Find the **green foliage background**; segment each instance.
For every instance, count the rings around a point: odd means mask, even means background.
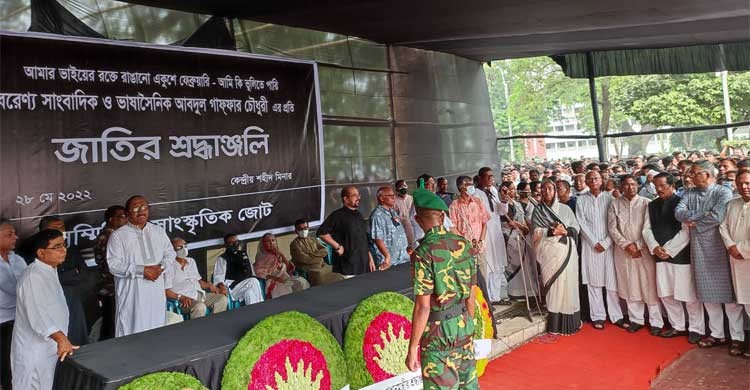
[[[679,127],[719,124],[725,123],[721,77],[714,73],[692,74],[615,76],[596,78],[598,104],[603,134],[635,131],[634,126],[638,124],[643,131],[667,126]],[[586,133],[593,134],[593,119],[587,79],[569,79],[549,56],[497,61],[485,68],[494,123],[498,136],[508,136],[508,117],[514,134],[545,134],[551,132],[550,121],[560,119],[559,106],[579,105],[578,117]],[[750,120],[750,72],[728,72],[728,87],[732,122]],[[689,133],[671,134],[669,140],[673,150],[717,149],[716,139],[726,134],[722,129]],[[646,146],[653,136],[645,135],[615,139],[615,150],[610,150],[609,154],[619,154],[627,144],[631,155],[645,153]],[[517,162],[525,160],[522,140],[516,140],[513,144]],[[501,141],[498,145],[503,161],[508,161],[508,141]],[[506,100],[504,88],[507,84],[509,94]]]

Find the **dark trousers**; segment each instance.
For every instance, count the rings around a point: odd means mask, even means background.
[[[14,321],[10,321],[0,324],[0,387],[4,390],[12,390],[12,384],[10,354]]]

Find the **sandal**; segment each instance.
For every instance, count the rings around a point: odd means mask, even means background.
[[[604,328],[604,321],[599,320],[597,321],[593,321],[593,327],[598,330],[603,330]]]
[[[623,319],[620,319],[612,324],[626,330],[630,328],[631,326],[631,324]]]
[[[729,350],[729,355],[735,357],[741,356],[743,354],[744,350],[742,343],[742,342],[737,341],[733,341],[730,343]]]
[[[722,345],[727,343],[727,340],[723,338],[719,339],[715,338],[711,336],[706,337],[697,343],[700,348],[710,348],[715,346]]]

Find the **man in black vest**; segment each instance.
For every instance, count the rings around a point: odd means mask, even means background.
[[[225,247],[225,252],[217,258],[214,270],[212,281],[220,290],[225,295],[229,293],[234,300],[243,301],[247,305],[259,302],[264,300],[263,296],[262,288],[259,280],[255,278],[251,262],[241,242],[236,234],[228,234],[224,237]]]
[[[653,180],[658,197],[649,204],[647,218],[645,219],[643,235],[650,252],[655,256],[656,264],[657,293],[666,309],[672,329],[660,333],[661,337],[674,337],[686,334],[683,302],[686,306],[689,318],[689,341],[695,345],[705,332],[705,326],[702,305],[698,300],[690,263],[689,232],[675,217],[675,210],[681,199],[674,192],[675,179],[671,174],[662,172],[656,175]]]

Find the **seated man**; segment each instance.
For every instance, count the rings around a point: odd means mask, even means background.
[[[172,244],[176,253],[175,264],[166,268],[165,287],[165,292],[168,299],[176,299],[183,310],[189,311],[191,319],[202,317],[206,315],[206,309],[210,308],[213,313],[218,313],[226,310],[228,304],[227,297],[221,293],[217,287],[201,279],[194,259],[188,257],[187,242],[180,237],[172,239]],[[206,293],[202,290],[207,288],[210,292]]]
[[[254,271],[252,265],[248,256],[236,234],[227,234],[224,238],[225,248],[225,252],[217,258],[213,274],[213,282],[219,289],[222,294],[226,294],[227,289],[231,289],[231,297],[236,300],[243,301],[247,305],[263,301],[263,294],[259,280],[254,277]]]
[[[290,251],[293,262],[297,268],[306,272],[309,282],[313,286],[332,283],[343,279],[343,275],[332,271],[332,266],[324,262],[328,252],[327,248],[317,239],[313,237],[309,237],[309,226],[306,221],[300,219],[295,222],[295,231],[298,237],[294,239],[290,245]]]

